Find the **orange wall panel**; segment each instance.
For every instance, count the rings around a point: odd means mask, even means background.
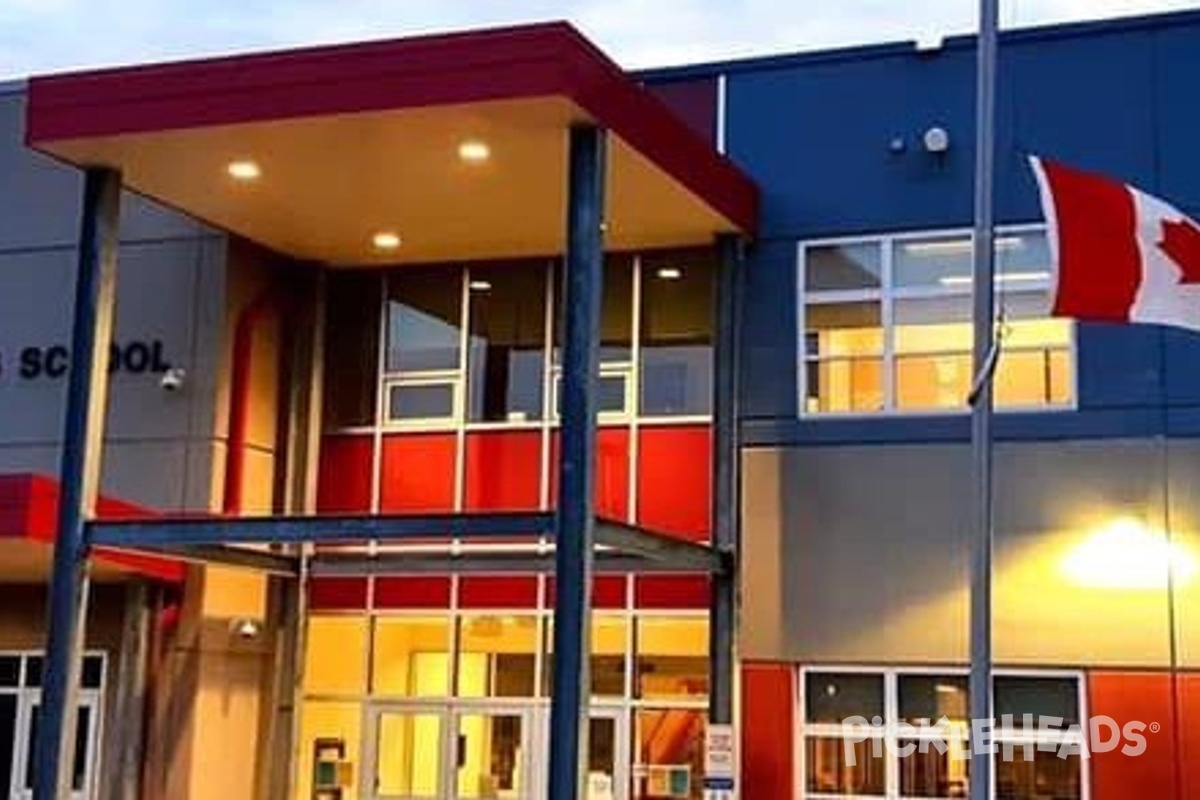
[[[381,511],[385,513],[426,513],[449,512],[454,511],[455,478],[457,458],[457,437],[451,433],[389,435],[383,439],[381,496]]]
[[[705,541],[710,537],[711,491],[711,429],[708,425],[650,427],[641,429],[639,436],[638,502],[637,517],[639,525],[653,531],[697,541]]]

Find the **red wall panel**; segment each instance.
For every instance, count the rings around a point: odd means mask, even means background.
[[[335,435],[323,437],[319,465],[317,508],[319,513],[364,513],[369,511],[371,498],[372,453],[373,437],[369,435]]]
[[[308,602],[310,611],[335,610],[358,610],[367,608],[368,588],[368,579],[364,577],[324,577],[310,579]]]
[[[501,577],[481,576],[465,576],[460,579],[459,588],[459,607],[465,609],[536,609],[538,601],[538,585],[536,577],[524,576],[505,576]]]
[[[592,604],[595,609],[622,609],[626,607],[627,600],[626,577],[618,575],[602,575],[593,578]],[[552,577],[548,577],[546,583],[545,605],[552,609],[555,605],[556,580]]]
[[[601,427],[597,433],[595,484],[595,509],[597,515],[623,521],[628,518],[629,502],[629,460],[630,432],[628,428],[618,427]],[[554,431],[551,441],[550,479],[550,506],[556,507],[558,483],[559,433]]]
[[[465,509],[470,510],[509,511],[536,511],[540,505],[540,489],[542,444],[540,431],[517,431],[513,432],[485,432],[468,434],[466,442]]]
[[[795,796],[794,765],[795,711],[797,702],[794,667],[786,664],[746,663],[742,668],[741,725],[742,773],[741,796],[747,798],[770,798],[782,800]]]
[[[383,441],[383,452],[381,498],[381,511],[389,513],[453,512],[457,449],[456,435],[451,433],[427,434],[388,435]]]
[[[656,532],[678,536],[695,541],[707,540],[710,536],[711,472],[711,433],[709,425],[696,426],[669,426],[641,429],[639,436],[638,510],[637,517],[639,525]]]
[[[1185,673],[1178,676],[1178,720],[1181,728],[1177,743],[1181,753],[1181,780],[1183,787],[1183,799],[1200,798],[1200,675],[1192,673]]]
[[[451,591],[451,581],[449,577],[441,576],[382,576],[375,579],[374,594],[374,607],[378,609],[435,609],[444,610],[450,607]]]
[[[1107,753],[1093,752],[1090,762],[1092,786],[1091,800],[1130,800],[1134,798],[1154,798],[1161,800],[1176,798],[1174,784],[1177,773],[1175,761],[1177,737],[1173,735],[1170,677],[1164,673],[1135,673],[1095,672],[1088,675],[1089,715],[1110,717],[1122,726],[1131,721],[1161,724],[1161,733],[1142,732],[1147,740],[1147,748],[1142,755],[1135,757],[1124,755],[1119,748]]]
[[[710,590],[708,576],[698,575],[664,575],[658,576],[639,577],[635,579],[635,607],[639,609],[708,609],[710,605]]]

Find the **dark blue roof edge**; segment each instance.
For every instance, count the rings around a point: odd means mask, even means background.
[[[974,49],[976,34],[958,34],[944,38],[940,47],[926,48],[911,40],[738,58],[633,71],[635,77],[646,82],[662,82],[713,77],[717,75],[755,70],[774,69],[905,55],[936,57],[938,53],[949,50]],[[1200,10],[1188,10],[1014,28],[1001,33],[1001,44],[1014,44],[1092,36],[1142,32],[1200,24]]]

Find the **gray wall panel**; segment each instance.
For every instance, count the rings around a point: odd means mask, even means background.
[[[967,655],[967,548],[970,520],[969,449],[961,444],[764,449],[745,452],[742,652],[746,657],[815,663],[964,662]],[[1174,442],[1168,459],[1160,440],[1003,444],[997,449],[994,632],[997,661],[1010,664],[1158,667],[1170,663],[1164,547],[1167,530],[1175,546],[1189,548],[1176,600],[1181,663],[1194,663],[1190,644],[1200,632],[1200,592],[1194,577],[1200,504],[1186,488],[1200,483],[1200,444]],[[1163,483],[1169,469],[1173,486],[1169,519]]]

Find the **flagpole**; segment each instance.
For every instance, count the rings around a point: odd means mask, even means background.
[[[991,374],[996,364],[994,332],[994,178],[996,85],[999,0],[980,0],[980,21],[978,42],[974,251],[974,383],[971,400],[972,416],[971,434],[974,490],[973,519],[970,553],[970,716],[973,721],[993,720],[991,681],[992,653],[992,605],[991,601],[993,529],[992,464],[992,419],[993,403]],[[970,800],[989,800],[992,783],[992,755],[981,746],[981,737],[973,737],[970,779]]]

